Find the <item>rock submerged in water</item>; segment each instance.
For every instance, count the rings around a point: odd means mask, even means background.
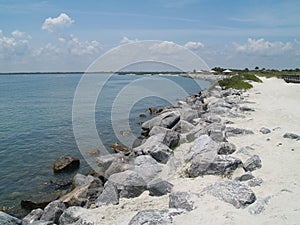
[[[22,200],[21,203],[22,208],[31,210],[39,208],[44,208],[51,202],[58,199],[62,194],[62,192],[56,192],[52,193],[41,193],[31,197],[25,200]]]
[[[78,169],[80,165],[80,160],[71,156],[65,156],[56,160],[53,165],[53,169],[54,173],[57,173],[71,171]]]

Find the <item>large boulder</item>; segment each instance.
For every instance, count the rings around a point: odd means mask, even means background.
[[[74,206],[66,209],[60,217],[59,220],[59,225],[65,225],[76,224],[81,224],[81,222],[83,222],[81,217],[80,216],[78,212],[80,211],[81,207],[75,206]]]
[[[62,214],[63,212],[66,208],[65,204],[59,200],[57,200],[48,204],[45,208],[43,214],[40,219],[46,221],[51,221],[57,224],[58,224],[59,218]]]
[[[21,222],[23,222],[19,219],[12,216],[1,211],[0,212],[0,224],[3,225],[21,225]]]
[[[188,211],[192,211],[195,207],[194,208],[193,194],[192,194],[188,192],[172,192],[169,196],[169,208],[182,209]]]
[[[253,156],[246,160],[247,161],[243,164],[243,168],[246,170],[244,171],[253,171],[262,167],[262,163],[260,157],[257,155],[253,155]]]
[[[206,127],[206,131],[207,133],[214,141],[219,142],[224,142],[225,140],[223,133],[223,132],[225,128],[225,126],[223,124],[219,123],[214,123],[210,124],[210,125]]]
[[[53,165],[53,171],[56,173],[68,171],[75,170],[79,168],[80,164],[80,160],[71,156],[65,156],[56,160]]]
[[[143,224],[154,225],[168,225],[172,224],[172,218],[168,210],[156,210],[150,209],[152,210],[144,210],[139,212],[133,217],[129,223],[129,225],[139,225]]]
[[[95,201],[102,192],[103,190],[103,184],[102,182],[99,178],[93,177],[92,178],[87,184],[77,187],[74,189],[69,193],[61,197],[60,200],[65,203],[67,207],[74,206],[84,206],[88,207],[92,204],[96,202]]]
[[[165,134],[168,130],[172,130],[170,129],[159,126],[152,126],[154,127],[150,130],[149,135],[149,136],[153,136],[159,134]]]
[[[80,187],[78,186],[83,186],[87,184],[94,179],[93,178],[92,176],[88,176],[78,173],[73,177],[72,186],[73,188]]]
[[[105,205],[112,204],[114,205],[119,204],[119,194],[117,189],[115,185],[108,181],[108,182],[105,183],[103,192],[101,194],[96,200],[95,202],[98,207]]]
[[[221,123],[221,118],[215,114],[209,113],[202,115],[202,118],[205,122],[210,123]]]
[[[219,148],[218,144],[214,141],[207,135],[202,135],[196,139],[191,149],[186,158],[187,161],[189,161],[193,159],[196,155],[201,154],[206,154],[213,160],[214,158],[217,154]]]
[[[146,189],[147,185],[143,178],[133,171],[128,170],[123,172],[114,174],[109,177],[108,181],[110,182],[117,187],[120,197],[131,198],[137,197],[143,193]]]
[[[149,194],[152,196],[161,196],[171,192],[173,185],[167,181],[163,180],[159,178],[148,183],[147,188],[149,190]]]
[[[171,129],[172,128],[173,128],[180,119],[180,113],[176,111],[169,111],[171,112],[166,112],[159,115],[150,120],[143,123],[142,125],[142,129],[150,131],[154,126],[160,126]]]
[[[199,118],[199,115],[198,110],[191,109],[189,108],[184,107],[179,110],[180,112],[180,116],[181,114],[180,119],[183,120],[184,120],[191,123],[194,119]]]
[[[148,183],[152,180],[156,178],[158,174],[162,171],[156,160],[152,157],[148,155],[143,155],[139,156],[134,159],[134,171],[145,180],[146,183]]]
[[[172,150],[166,145],[162,143],[164,139],[165,135],[163,134],[158,134],[160,135],[155,135],[150,137],[145,143],[138,147],[133,149],[134,152],[138,155],[150,155],[159,162],[163,163],[167,163],[167,162],[172,155],[174,154]]]
[[[181,134],[184,134],[192,131],[195,127],[194,125],[186,121],[181,119],[174,127],[173,130]]]
[[[39,208],[40,209],[35,209],[33,210],[27,215],[22,219],[22,225],[27,225],[32,224],[32,222],[40,220],[41,216],[42,216],[44,211],[43,210]]]
[[[109,168],[105,171],[104,175],[107,180],[112,174],[123,172],[127,170],[133,169],[132,160],[129,158],[121,158],[116,160],[109,166]]]
[[[238,181],[230,180],[213,184],[204,189],[204,193],[208,193],[219,199],[224,201],[232,205],[237,208],[244,208],[256,201],[256,197],[253,191],[247,186]]]
[[[205,154],[199,154],[194,158],[193,157],[192,161],[191,165],[188,170],[188,172],[191,177],[195,177],[201,175],[225,175],[232,174],[241,164],[242,166],[242,162],[240,159],[227,155],[216,155],[212,161],[211,160],[211,155]]]
[[[117,154],[109,154],[101,156],[96,158],[96,160],[98,167],[102,169],[104,171],[108,169],[113,162],[119,159],[121,159],[125,156],[124,155],[120,153],[115,153]]]
[[[163,144],[167,145],[170,148],[174,148],[178,146],[180,141],[180,136],[178,132],[170,130],[167,130],[164,137],[163,142]]]

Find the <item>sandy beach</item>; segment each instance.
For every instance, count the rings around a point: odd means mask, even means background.
[[[284,133],[289,132],[299,134],[300,108],[299,102],[300,92],[300,86],[296,84],[287,84],[283,80],[274,78],[267,79],[263,78],[263,83],[253,83],[254,87],[245,94],[246,106],[253,109],[253,112],[247,112],[245,118],[231,118],[222,117],[223,122],[228,119],[235,123],[231,126],[253,130],[254,134],[235,137],[231,137],[227,140],[236,145],[237,149],[248,146],[254,149],[247,155],[238,151],[232,154],[244,161],[251,155],[259,155],[262,161],[262,168],[252,172],[254,176],[263,179],[261,186],[251,187],[257,198],[256,203],[243,209],[237,209],[231,205],[209,195],[205,195],[195,201],[195,209],[190,212],[173,217],[173,223],[177,225],[186,224],[273,224],[298,224],[300,220],[300,208],[298,200],[300,199],[300,190],[299,186],[300,176],[298,172],[300,156],[300,148],[299,141],[283,138]],[[148,190],[138,197],[133,199],[120,199],[119,205],[113,205],[92,209],[83,209],[78,212],[85,221],[97,224],[128,224],[132,217],[141,210],[150,209],[168,209],[168,196],[156,197],[150,197]],[[174,185],[173,191],[181,191],[199,193],[208,185],[228,179],[220,176],[201,176],[194,178],[184,178],[181,173],[184,165],[180,166],[175,174],[167,179]],[[193,144],[192,142],[180,145],[175,151],[175,157],[182,160]],[[260,214],[250,214],[251,210],[257,202],[267,199],[264,209]],[[238,175],[244,172],[240,167],[229,179],[234,179]],[[263,127],[269,128],[272,133],[264,134],[258,131]]]

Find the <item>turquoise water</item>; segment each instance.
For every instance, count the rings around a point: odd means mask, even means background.
[[[11,207],[14,212],[19,210],[20,200],[39,192],[49,192],[54,190],[53,186],[49,185],[49,180],[59,180],[61,175],[56,175],[51,171],[54,160],[64,155],[71,155],[81,159],[81,171],[87,171],[89,167],[77,147],[72,128],[72,107],[75,90],[83,74],[49,74],[35,75],[26,74],[22,75],[0,75],[0,206]],[[110,120],[111,116],[110,112],[115,98],[124,86],[140,78],[142,76],[124,75],[114,75],[105,86],[98,99],[95,112],[96,127],[106,147],[118,140],[114,134]],[[157,98],[146,98],[134,105],[130,112],[130,127],[137,136],[141,128],[136,123],[141,121],[138,115],[145,112],[148,107],[153,106],[161,107],[169,103]],[[192,94],[199,91],[199,86],[191,79],[180,77],[165,77],[175,82]],[[205,89],[210,83],[202,81],[200,86]],[[120,124],[128,119],[120,114]]]

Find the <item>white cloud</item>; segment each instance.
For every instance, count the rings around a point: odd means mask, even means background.
[[[149,49],[156,52],[159,53],[159,52],[165,54],[171,54],[175,52],[178,52],[178,50],[180,47],[180,46],[171,41],[164,41],[153,45],[153,46]]]
[[[55,32],[62,29],[69,27],[74,23],[74,19],[73,21],[67,14],[63,13],[61,13],[58,17],[52,18],[50,17],[46,19],[45,20],[42,26],[42,29],[51,32]]]
[[[127,44],[134,43],[138,41],[138,39],[130,39],[127,37],[123,37],[123,38],[120,42],[120,44]]]
[[[11,34],[13,37],[18,38],[24,37],[25,33],[18,30],[14,30]]]
[[[0,59],[10,59],[13,57],[19,57],[25,55],[29,53],[29,50],[28,39],[24,38],[19,38],[26,35],[22,32],[12,32],[12,36],[5,36],[2,31],[1,29],[0,31]]]
[[[252,54],[269,55],[279,55],[288,51],[292,49],[293,43],[291,42],[279,42],[281,41],[273,42],[267,41],[262,38],[260,39],[256,39],[248,38],[247,43],[242,45],[236,44],[235,45],[237,51],[239,52]]]
[[[191,50],[196,50],[200,49],[204,47],[204,44],[200,42],[195,42],[189,41],[191,42],[188,42],[183,46]]]

